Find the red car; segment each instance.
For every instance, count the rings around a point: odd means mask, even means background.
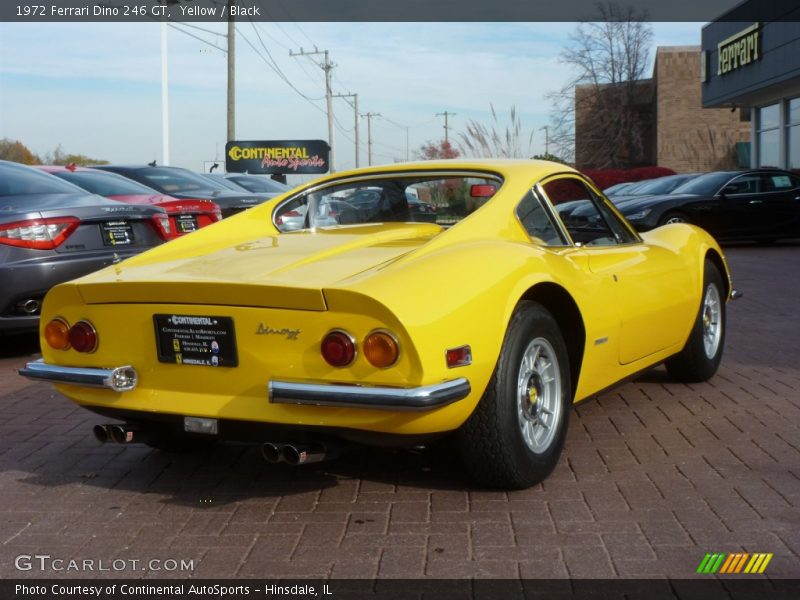
[[[117,174],[90,168],[78,167],[72,164],[65,166],[38,166],[37,168],[74,184],[90,192],[129,204],[144,204],[157,206],[163,208],[169,217],[170,227],[169,240],[222,220],[221,208],[212,201],[196,199],[177,199],[154,190]]]

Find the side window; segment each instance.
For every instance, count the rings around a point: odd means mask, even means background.
[[[799,187],[800,181],[797,177],[786,173],[778,173],[774,174],[761,174],[761,192],[783,192],[795,189]]]
[[[553,205],[572,239],[576,244],[585,245],[614,245],[620,243],[615,234],[598,208],[598,200],[589,188],[580,180],[570,177],[565,177],[548,181],[542,186],[548,198]]]
[[[744,194],[752,194],[764,191],[759,184],[760,182],[760,176],[756,174],[750,175],[743,175],[736,178],[725,186],[722,191],[727,195]]]
[[[551,246],[566,245],[566,240],[564,240],[551,218],[541,203],[534,195],[532,191],[529,191],[517,207],[516,212],[517,216],[534,243],[539,243]]]

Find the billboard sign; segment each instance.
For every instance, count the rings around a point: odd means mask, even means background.
[[[252,174],[321,174],[329,171],[329,145],[324,140],[300,140],[288,141],[229,141],[226,145],[226,160],[225,164],[227,172],[246,172]]]

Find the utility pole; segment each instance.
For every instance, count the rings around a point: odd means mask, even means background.
[[[227,46],[227,141],[235,140],[235,36],[235,22],[231,16],[231,7],[235,4],[235,0],[228,0]]]
[[[336,94],[332,97],[338,97],[346,99],[353,98],[353,103],[348,102],[354,109],[354,123],[355,145],[355,167],[359,168],[359,123],[358,100],[358,94],[349,94]]]
[[[328,127],[328,141],[330,148],[330,173],[335,172],[334,153],[334,142],[333,119],[331,77],[331,72],[335,65],[330,60],[328,50],[319,51],[315,46],[314,51],[306,51],[301,47],[300,52],[294,52],[290,50],[289,55],[294,57],[299,56],[324,55],[323,63],[318,65],[322,68],[325,73],[325,78]]]
[[[541,130],[542,128],[545,132],[545,156],[549,155],[549,128],[548,126],[544,126],[539,129]]]
[[[441,113],[437,113],[436,116],[444,116],[445,120],[444,128],[445,132],[445,142],[449,144],[449,123],[448,116],[456,116],[456,113],[451,113],[447,111]]]
[[[372,147],[371,124],[371,118],[374,117],[383,116],[379,113],[373,113],[369,112],[362,116],[367,117],[368,133],[368,165],[371,166],[372,164]]]

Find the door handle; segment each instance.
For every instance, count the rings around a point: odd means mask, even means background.
[[[761,200],[752,200],[748,202],[752,205],[762,204],[764,202]]]

